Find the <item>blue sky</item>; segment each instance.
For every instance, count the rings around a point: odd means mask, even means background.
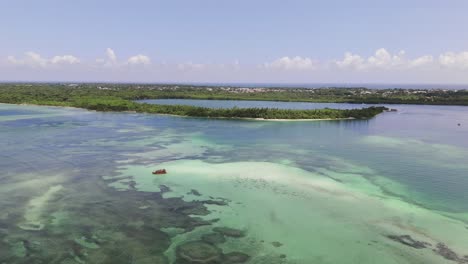
[[[0,80],[70,81],[217,82],[324,82],[460,83],[468,83],[468,2],[463,0],[433,1],[406,0],[382,1],[363,0],[349,1],[268,1],[174,0],[170,1],[44,0],[38,1],[0,0]]]

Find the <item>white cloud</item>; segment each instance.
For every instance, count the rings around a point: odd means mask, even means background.
[[[106,54],[109,62],[114,64],[117,63],[117,57],[113,49],[109,48],[106,49]]]
[[[385,49],[381,48],[376,51],[374,55],[371,56],[366,59],[359,55],[354,54],[347,52],[342,60],[335,61],[334,64],[339,68],[344,69],[365,70],[382,69],[393,70],[414,68],[418,68],[429,65],[433,63],[433,57],[429,55],[422,56],[415,59],[407,59],[405,51],[401,51],[395,54],[392,54]]]
[[[442,67],[452,68],[467,69],[468,69],[468,51],[464,51],[464,52],[457,53],[453,52],[447,52],[439,56],[439,62]]]
[[[298,56],[294,57],[288,56],[279,57],[275,60],[260,64],[240,64],[237,60],[224,63],[198,63],[189,61],[185,63],[171,62],[172,63],[153,62],[149,56],[137,53],[133,56],[122,56],[118,57],[113,49],[107,47],[98,59],[86,61],[69,54],[46,57],[31,51],[18,56],[9,56],[0,61],[0,73],[11,78],[21,79],[25,76],[38,76],[38,78],[67,78],[67,72],[71,79],[84,79],[89,80],[102,78],[106,80],[133,80],[186,81],[195,80],[199,81],[208,80],[224,81],[228,80],[234,82],[241,80],[247,82],[251,81],[262,82],[337,82],[341,81],[350,82],[411,82],[468,82],[468,74],[460,74],[460,71],[468,71],[468,51],[455,52],[418,56],[413,57],[403,51],[393,52],[383,48],[379,49],[367,56],[361,54],[346,52],[342,58],[335,60],[325,58],[319,61],[309,57]],[[41,72],[36,69],[46,69]],[[10,67],[15,65],[19,67]]]
[[[151,64],[151,60],[148,56],[140,54],[129,57],[126,61],[119,61],[115,52],[112,48],[107,48],[106,51],[106,57],[105,59],[99,58],[95,60],[96,65],[94,66],[102,66],[110,68],[116,68],[123,67],[127,65],[147,65]]]
[[[409,66],[412,67],[420,67],[432,64],[434,61],[434,60],[433,56],[429,55],[424,55],[409,62]]]
[[[22,62],[18,60],[13,56],[9,56],[8,55],[7,60],[8,63],[17,65],[18,64],[22,64]]]
[[[264,67],[270,69],[296,70],[312,70],[317,68],[318,64],[317,62],[309,58],[305,57],[304,58],[299,56],[293,57],[291,58],[286,56],[278,59],[272,62],[264,64]]]
[[[118,66],[118,62],[117,57],[113,49],[109,48],[107,48],[105,52],[106,56],[105,58],[97,58],[95,61],[95,65],[92,66],[94,66],[101,67],[99,66],[109,67],[109,68]]]
[[[53,64],[76,64],[80,63],[80,61],[77,57],[70,55],[65,55],[61,56],[56,56],[54,57],[49,61]]]
[[[340,68],[347,68],[356,69],[360,69],[362,68],[364,64],[364,60],[360,55],[356,55],[349,52],[346,52],[343,60],[340,61],[336,61],[336,65]]]
[[[19,65],[23,65],[33,67],[45,68],[51,65],[62,64],[76,64],[80,62],[80,60],[74,56],[70,55],[56,56],[50,59],[44,58],[39,54],[31,51],[25,53],[23,59],[18,59],[13,56],[7,56],[7,60],[10,64]]]
[[[131,65],[147,65],[151,64],[151,61],[149,57],[144,55],[139,54],[131,57],[127,60],[127,63]]]
[[[380,67],[384,68],[389,67],[396,65],[401,64],[402,61],[405,53],[404,51],[400,51],[397,55],[391,55],[386,49],[382,48],[376,51],[374,56],[368,57],[367,62],[368,66],[373,67]]]
[[[25,54],[26,56],[25,63],[29,65],[36,66],[44,67],[47,66],[47,59],[42,58],[40,54],[33,52],[26,52]]]

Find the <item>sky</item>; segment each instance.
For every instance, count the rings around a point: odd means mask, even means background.
[[[234,1],[212,0],[135,0],[131,1],[85,0],[0,0],[0,81],[142,82],[263,83],[411,83],[468,84],[468,0],[391,0],[341,0],[316,1],[238,0]]]

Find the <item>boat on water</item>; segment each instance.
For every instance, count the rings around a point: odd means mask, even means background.
[[[152,174],[157,175],[163,174],[167,174],[167,171],[164,169],[158,169],[160,170],[153,171]]]

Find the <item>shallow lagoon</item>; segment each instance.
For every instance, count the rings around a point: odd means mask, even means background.
[[[230,253],[238,251],[249,256],[247,263],[463,263],[468,252],[468,108],[452,106],[421,106],[397,105],[398,113],[385,113],[366,121],[275,122],[205,119],[122,113],[100,113],[70,108],[0,105],[0,209],[0,263],[191,263],[179,256],[186,241],[206,241],[198,243],[214,250],[219,256],[208,263],[240,263],[240,252],[236,262]],[[215,227],[240,230],[237,235],[214,232]],[[170,174],[163,176],[153,176],[151,170],[165,167]]]

